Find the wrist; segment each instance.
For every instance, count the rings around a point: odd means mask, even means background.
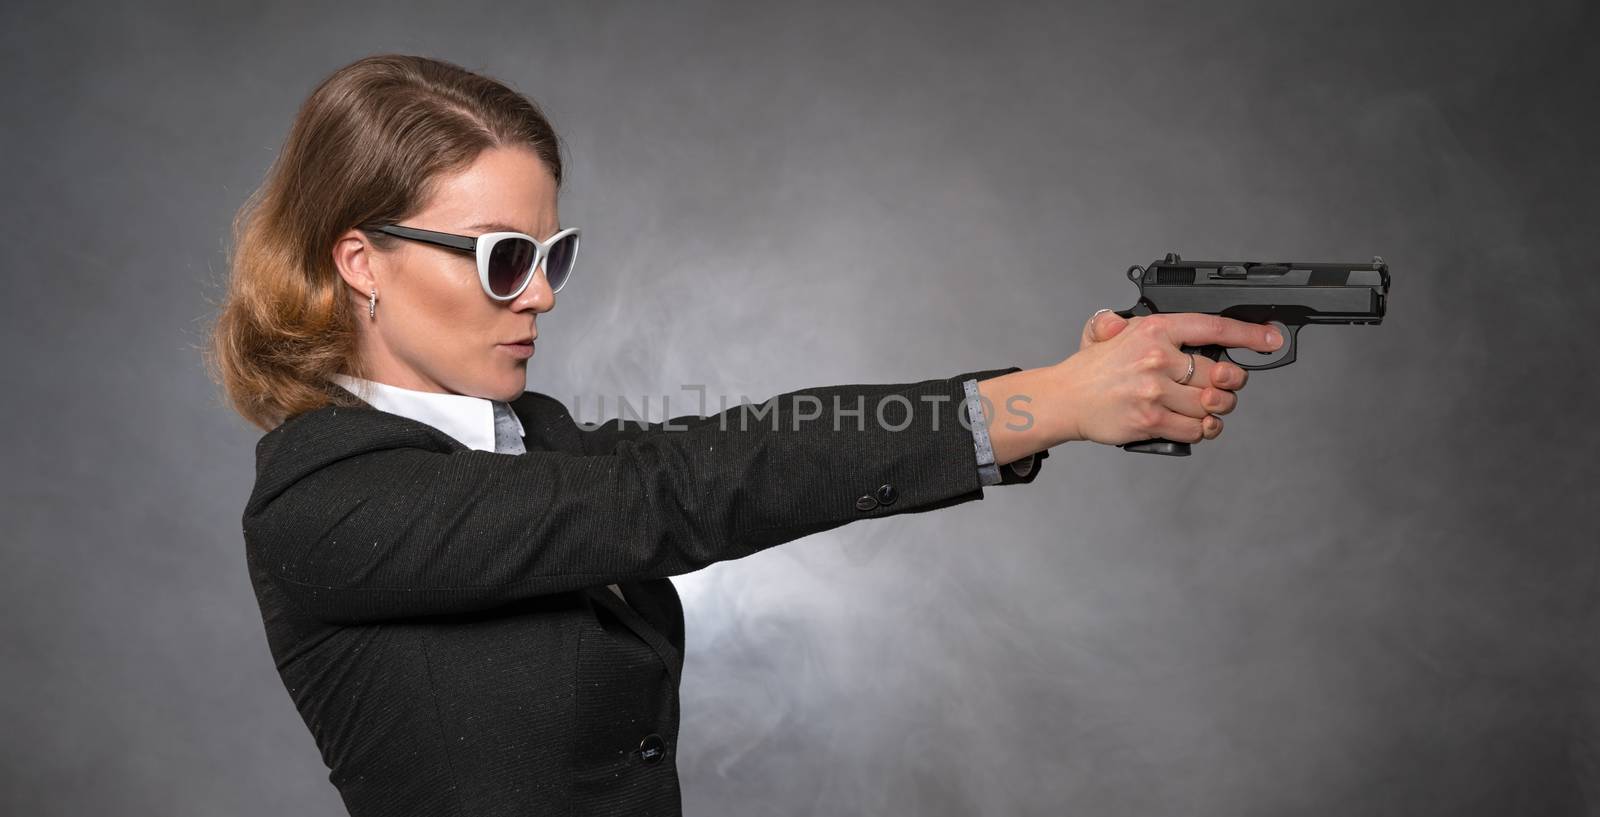
[[[978,389],[987,410],[987,432],[997,463],[1004,465],[1071,439],[1075,420],[1062,411],[1068,402],[1060,398],[1061,388],[1051,366],[1013,372],[979,381]]]
[[[1066,361],[1044,367],[1041,379],[1045,384],[1046,394],[1041,402],[1047,407],[1047,422],[1051,425],[1047,433],[1059,443],[1081,441],[1085,439],[1080,430],[1075,409],[1079,405],[1078,390],[1074,377]]]

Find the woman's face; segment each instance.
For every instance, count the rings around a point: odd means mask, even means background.
[[[529,346],[507,346],[537,336],[535,316],[553,308],[555,297],[544,274],[543,261],[524,291],[512,301],[496,301],[483,292],[473,254],[402,238],[391,252],[378,251],[362,233],[353,229],[335,244],[335,260],[359,309],[361,353],[373,380],[400,387],[510,401],[524,392]],[[438,179],[435,196],[425,209],[403,222],[405,226],[471,236],[502,230],[523,232],[544,240],[559,230],[555,180],[531,148],[488,148],[464,171]],[[368,318],[368,302],[370,289],[377,290],[376,319]]]

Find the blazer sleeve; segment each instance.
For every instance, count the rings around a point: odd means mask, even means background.
[[[638,436],[678,430],[713,418],[687,415],[649,424],[621,417],[598,424],[574,424],[579,430],[584,450],[590,454],[609,454],[623,440],[637,440]],[[1000,481],[991,484],[1016,484],[1034,482],[1034,463],[1051,455],[1049,451],[1036,451],[1031,454],[1000,466]],[[565,412],[565,408],[553,398],[530,391],[530,394],[547,401],[558,411]],[[1000,369],[1000,374],[1012,373],[1022,369],[1012,365],[1010,369]],[[978,451],[973,450],[973,468],[978,468]],[[975,439],[977,433],[969,423],[968,428]],[[996,373],[978,373],[993,378]],[[982,477],[979,471],[979,484],[982,484]]]
[[[582,424],[572,421],[573,425],[579,429],[584,451],[589,454],[606,454],[614,452],[619,443],[636,440],[642,436],[683,429],[698,423],[715,419],[716,415],[709,417],[686,415],[669,419],[661,423],[645,423],[641,421],[618,418],[596,424]],[[999,466],[1000,480],[997,485],[1025,484],[1032,481],[1035,464],[1049,456],[1049,450],[1042,450]],[[547,403],[549,409],[555,413],[570,418],[564,406],[550,396],[529,392]],[[1020,367],[975,372],[968,379],[980,380],[1017,371]],[[970,433],[975,436],[970,421],[968,427]],[[978,468],[974,450],[974,469]]]
[[[860,519],[924,512],[982,498],[970,430],[962,424],[962,380],[1017,371],[1015,367],[905,384],[828,386],[785,393],[758,405],[743,404],[713,415],[606,431],[586,431],[583,452],[535,450],[517,456],[443,445],[429,427],[375,410],[325,407],[295,417],[263,436],[257,447],[257,481],[242,518],[247,554],[304,611],[327,622],[344,623],[474,611],[542,594],[683,574]],[[1007,476],[1011,482],[1031,482],[1041,469],[1037,460],[1027,477]]]

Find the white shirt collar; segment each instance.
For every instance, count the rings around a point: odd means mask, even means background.
[[[419,421],[432,426],[474,450],[495,451],[494,405],[497,401],[472,396],[419,391],[390,385],[338,373],[331,378],[334,382],[367,402],[377,409]],[[512,412],[517,422],[518,433],[526,435],[521,420]]]

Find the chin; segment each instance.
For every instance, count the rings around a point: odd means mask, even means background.
[[[524,393],[526,386],[526,378],[519,368],[517,377],[514,383],[506,383],[500,391],[501,396],[495,398],[503,402],[510,402],[518,398]]]

